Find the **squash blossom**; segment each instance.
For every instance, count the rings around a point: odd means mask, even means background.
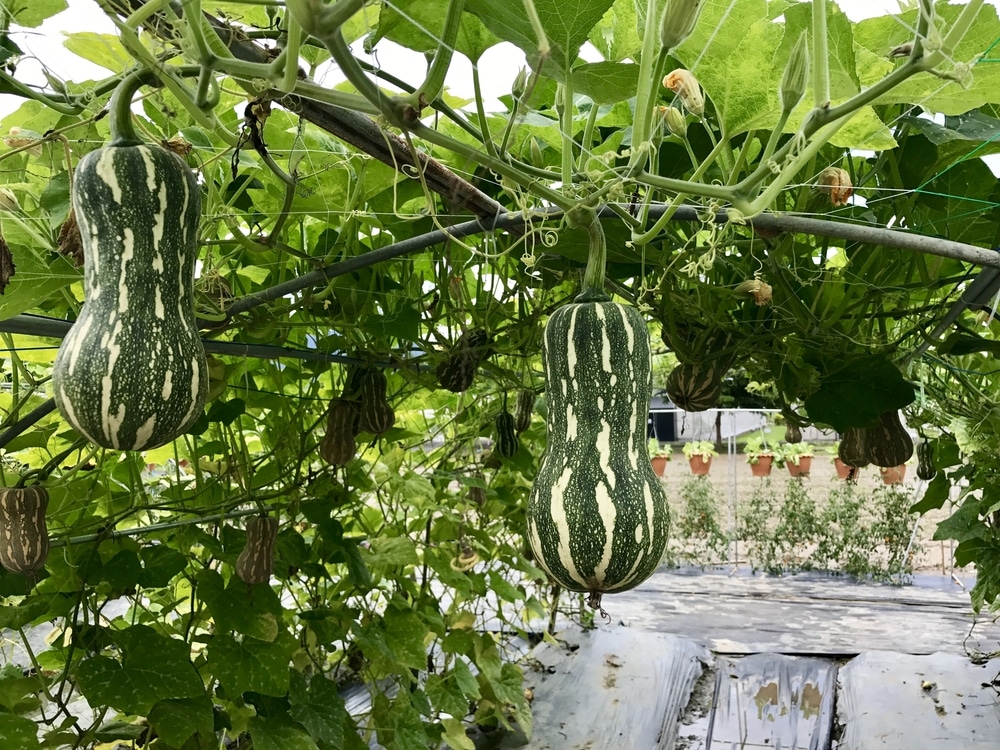
[[[663,86],[674,92],[689,111],[699,117],[704,114],[705,100],[699,82],[690,71],[683,69],[675,69],[664,77]]]
[[[681,138],[685,138],[687,133],[687,123],[685,117],[681,111],[674,107],[661,107],[660,110],[662,118],[667,127],[668,131],[673,135]]]
[[[803,31],[791,52],[784,71],[779,91],[779,95],[783,110],[789,112],[797,105],[804,95],[809,71],[809,59],[806,33]]]
[[[853,193],[853,187],[850,176],[846,170],[836,167],[827,167],[818,175],[817,187],[830,196],[832,207],[845,206]]]
[[[694,30],[701,8],[702,0],[667,0],[660,24],[660,42],[665,51],[669,51],[680,45]]]

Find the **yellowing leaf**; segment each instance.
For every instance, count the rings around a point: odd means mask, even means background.
[[[116,36],[91,32],[75,32],[67,34],[63,45],[70,51],[82,58],[111,71],[117,73],[133,64],[132,58],[126,51]]]

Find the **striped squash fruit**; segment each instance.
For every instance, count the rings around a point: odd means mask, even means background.
[[[500,456],[507,459],[512,458],[517,454],[520,444],[515,427],[515,417],[505,409],[496,417],[495,424],[495,449]]]
[[[582,298],[554,312],[544,330],[543,353],[547,410],[547,445],[527,506],[528,539],[536,561],[565,589],[590,593],[590,605],[598,609],[602,594],[633,589],[658,567],[667,542],[669,512],[663,488],[653,472],[647,450],[646,432],[651,386],[651,359],[647,326],[638,311],[600,297]]]
[[[844,464],[857,468],[862,468],[870,464],[865,449],[865,429],[856,427],[849,427],[843,431],[838,449],[838,456]]]
[[[52,374],[54,397],[62,416],[82,435],[99,446],[123,450],[142,450],[166,444],[186,431],[201,415],[208,393],[210,377],[205,352],[198,333],[193,306],[193,278],[198,249],[200,190],[194,173],[174,152],[116,134],[113,116],[111,144],[84,155],[74,173],[72,202],[84,246],[84,305],[57,353]]]
[[[520,433],[526,431],[530,427],[536,399],[536,394],[534,390],[530,389],[523,389],[518,391],[515,401],[514,418],[514,424],[516,432]]]
[[[476,328],[462,334],[457,341],[454,349],[448,357],[437,366],[436,373],[439,384],[444,388],[455,393],[464,392],[471,387],[480,364],[492,354],[493,339],[484,329]]]
[[[916,446],[917,464],[916,474],[919,479],[928,481],[934,478],[937,472],[934,461],[934,447],[932,443],[925,438]]]
[[[387,380],[383,372],[375,369],[365,370],[361,380],[359,418],[358,429],[363,432],[380,435],[392,428],[395,423],[395,413],[386,396]]]
[[[338,398],[332,400],[327,413],[326,428],[324,436],[320,442],[319,449],[320,456],[332,466],[343,466],[350,462],[355,456],[357,448],[356,439],[356,430],[358,407],[354,402],[344,398]]]
[[[246,526],[246,543],[237,560],[235,568],[239,578],[246,583],[251,585],[268,582],[272,573],[274,552],[278,526],[278,519],[268,516],[258,516],[248,520]]]
[[[39,484],[22,488],[0,488],[0,564],[9,571],[24,575],[34,574],[43,567],[48,555],[50,545],[45,516],[49,500],[48,491]]]
[[[903,426],[898,411],[892,410],[880,414],[878,425],[864,428],[864,449],[865,457],[869,463],[879,467],[894,467],[905,463],[913,455],[914,449],[912,439]]]
[[[669,373],[665,386],[665,390],[672,403],[685,411],[693,412],[704,411],[716,406],[722,393],[722,380],[726,370],[718,366],[716,362],[705,364],[680,363]]]

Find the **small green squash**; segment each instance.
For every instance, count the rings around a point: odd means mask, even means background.
[[[49,552],[50,544],[45,515],[49,500],[48,491],[39,484],[22,488],[0,488],[0,564],[10,572],[31,576],[43,567]]]
[[[239,579],[250,585],[265,583],[269,580],[273,570],[273,561],[276,538],[279,524],[277,519],[269,516],[257,516],[249,519],[246,524],[246,543],[237,560],[235,568]]]
[[[84,305],[59,349],[52,372],[53,393],[61,414],[79,433],[97,445],[118,450],[142,450],[166,444],[186,431],[200,417],[209,391],[210,374],[195,318],[193,278],[198,249],[201,189],[192,170],[177,154],[135,138],[127,105],[136,87],[127,87],[128,78],[112,99],[111,143],[84,156],[74,172],[72,202],[81,234],[84,252]]]
[[[862,468],[869,465],[864,443],[865,437],[865,432],[863,428],[849,427],[843,431],[838,449],[838,456],[843,463],[851,467]]]
[[[646,431],[651,388],[651,353],[646,322],[635,309],[590,292],[552,313],[544,329],[543,353],[547,410],[547,446],[529,497],[527,511],[528,538],[536,561],[565,589],[590,593],[590,605],[599,608],[602,594],[630,589],[643,582],[659,565],[667,543],[669,512],[663,487],[653,471],[647,449]]]
[[[392,428],[395,423],[395,413],[386,396],[387,380],[383,372],[376,369],[368,369],[361,378],[359,415],[358,430],[376,435],[380,435]]]
[[[520,445],[515,426],[515,420],[513,415],[505,409],[496,417],[495,424],[495,448],[497,452],[501,457],[509,459],[514,457],[517,453]]]
[[[530,427],[536,399],[536,394],[534,390],[530,389],[522,389],[518,391],[515,399],[514,420],[514,428],[517,433],[525,432]]]
[[[464,392],[471,387],[480,364],[492,354],[492,338],[484,329],[476,328],[462,334],[457,341],[454,349],[447,358],[437,366],[436,373],[439,384],[447,390],[457,393]]]
[[[919,480],[929,481],[935,477],[937,472],[934,462],[934,447],[932,443],[925,438],[916,446],[917,464],[916,474]]]
[[[325,461],[334,466],[344,466],[354,458],[357,450],[355,426],[357,422],[358,407],[354,402],[344,398],[338,398],[332,400],[327,413],[326,430],[319,446],[319,454]]]

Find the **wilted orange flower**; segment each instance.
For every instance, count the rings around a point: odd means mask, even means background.
[[[842,168],[834,167],[827,167],[818,175],[817,187],[830,195],[831,203],[834,207],[846,205],[853,192],[853,186],[848,172]]]
[[[679,97],[686,108],[695,115],[700,117],[704,112],[705,100],[699,83],[691,72],[685,69],[675,69],[663,78],[663,86],[671,90]]]

